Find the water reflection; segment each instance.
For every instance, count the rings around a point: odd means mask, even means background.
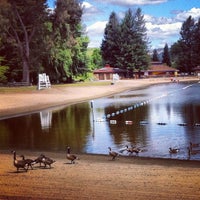
[[[41,151],[45,150],[58,151],[64,151],[67,144],[76,152],[106,154],[108,150],[107,147],[110,146],[114,149],[121,149],[126,145],[138,147],[145,150],[140,156],[160,157],[184,159],[188,159],[188,148],[189,142],[200,143],[200,126],[195,125],[200,123],[200,92],[200,84],[178,84],[173,83],[169,84],[156,85],[138,90],[133,90],[112,96],[78,104],[69,106],[61,109],[47,110],[37,113],[29,115],[2,120],[0,122],[0,149],[25,149]],[[180,148],[180,152],[173,155],[169,154],[169,147],[176,147]],[[191,155],[190,159],[195,159],[200,160],[200,154]],[[123,155],[128,155],[125,151]]]
[[[47,130],[48,131],[51,126],[52,122],[52,111],[50,110],[44,110],[46,111],[42,111],[41,110],[40,115],[41,126],[43,130]]]

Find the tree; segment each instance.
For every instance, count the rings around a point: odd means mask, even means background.
[[[195,23],[193,31],[192,47],[192,53],[191,57],[192,61],[192,66],[195,67],[199,65],[200,65],[200,58],[199,54],[200,50],[200,17],[196,23]]]
[[[92,53],[91,58],[91,68],[92,70],[102,67],[103,62],[102,64],[102,58],[100,50],[101,49],[95,48]]]
[[[22,81],[30,83],[30,71],[32,59],[32,46],[35,41],[36,44],[37,37],[37,33],[39,33],[43,26],[47,15],[46,10],[47,10],[46,1],[44,0],[39,1],[35,0],[7,0],[3,7],[1,7],[0,11],[4,21],[3,25],[1,22],[1,28],[4,28],[4,34],[1,39],[4,40],[4,43],[10,43],[13,48],[16,47],[16,54],[20,59],[22,67]]]
[[[80,73],[84,73],[86,70],[86,52],[87,46],[89,42],[88,38],[82,34],[81,18],[82,14],[82,9],[79,1],[75,0],[56,0],[56,7],[54,11],[50,16],[51,21],[50,28],[51,35],[50,37],[52,42],[50,45],[50,53],[47,59],[50,63],[45,63],[46,66],[51,66],[51,76],[54,80],[63,82],[72,82],[74,76]]]
[[[156,49],[154,49],[153,52],[152,61],[159,61],[158,54]]]
[[[8,66],[3,66],[2,63],[3,59],[4,60],[1,56],[0,58],[0,83],[6,83],[7,82],[7,78],[6,75],[5,75],[9,68]]]
[[[181,72],[185,72],[189,73],[192,72],[193,68],[198,66],[200,63],[199,53],[200,49],[200,17],[199,20],[195,22],[195,20],[190,16],[183,22],[180,33],[181,36],[179,40],[171,46],[171,54],[172,58],[173,66],[177,67]]]
[[[117,54],[118,56],[120,53],[120,45],[119,40],[120,30],[119,21],[115,12],[112,12],[109,18],[109,20],[104,31],[104,38],[102,41],[101,48],[101,52],[104,64],[109,64],[113,67],[116,63]]]
[[[102,56],[105,63],[108,63],[116,67],[129,71],[131,76],[133,71],[139,71],[143,69],[147,68],[148,64],[147,48],[146,31],[144,17],[141,12],[141,9],[137,9],[135,13],[130,9],[125,13],[125,16],[120,23],[117,18],[115,13],[111,13],[109,21],[105,29],[104,39],[101,46]]]
[[[171,66],[171,62],[170,57],[168,46],[166,43],[163,51],[162,62],[163,63],[164,63],[168,65],[169,66]]]

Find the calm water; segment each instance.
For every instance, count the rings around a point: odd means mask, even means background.
[[[13,149],[22,150],[53,151],[65,151],[65,146],[70,145],[74,153],[88,153],[107,154],[109,145],[114,150],[124,149],[125,145],[140,147],[143,151],[138,156],[169,158],[188,159],[188,153],[187,149],[190,141],[194,143],[200,143],[200,83],[170,83],[168,84],[157,85],[138,90],[132,90],[110,97],[102,98],[91,101],[62,108],[53,109],[47,110],[32,114],[8,119],[0,120],[0,150],[7,150]],[[200,160],[200,147],[195,149],[197,153],[190,156],[190,160]],[[180,148],[180,153],[169,155],[169,147],[176,148]],[[123,155],[129,156],[124,150]]]

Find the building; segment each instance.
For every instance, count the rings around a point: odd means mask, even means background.
[[[163,76],[161,77],[165,76],[170,77],[177,76],[179,70],[176,69],[168,66],[165,64],[163,64],[159,62],[152,62],[148,69],[147,70],[143,70],[141,71],[143,76],[146,77],[158,77]]]
[[[93,75],[94,73],[94,75],[97,80],[113,80],[116,75],[120,78],[118,79],[122,79],[126,77],[126,70],[121,69],[112,67],[108,64],[107,64],[102,68],[94,70]]]
[[[196,66],[198,67],[193,68],[193,71],[196,76],[200,77],[200,66]]]

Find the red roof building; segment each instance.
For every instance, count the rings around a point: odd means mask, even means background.
[[[113,77],[116,73],[119,77],[120,78],[125,78],[126,74],[126,70],[121,69],[112,67],[108,64],[107,64],[102,68],[94,70],[93,75],[94,73],[95,78],[98,80],[113,80]]]

